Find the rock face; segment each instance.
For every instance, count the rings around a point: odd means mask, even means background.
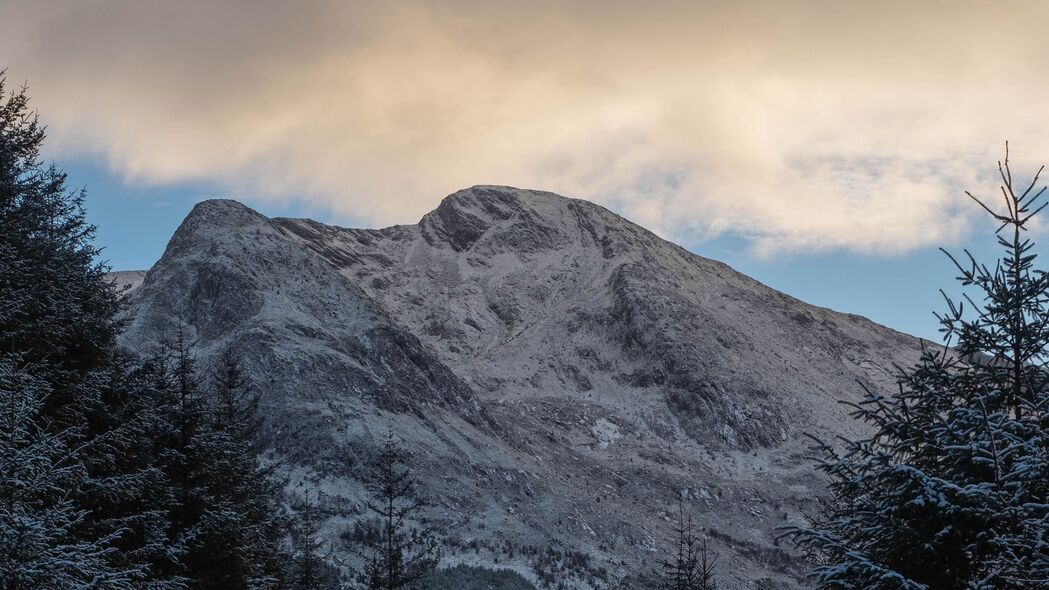
[[[123,338],[130,347],[147,347],[180,320],[193,336],[203,366],[228,346],[238,350],[263,397],[272,433],[274,458],[282,460],[293,494],[308,486],[321,492],[333,540],[363,512],[362,468],[384,430],[391,426],[414,454],[432,522],[447,535],[446,560],[495,563],[516,568],[534,580],[542,551],[569,588],[630,586],[622,578],[651,570],[681,499],[718,550],[721,588],[804,588],[803,566],[774,540],[776,526],[802,521],[822,485],[806,460],[802,433],[855,435],[860,431],[836,400],[859,398],[858,381],[875,389],[893,386],[892,363],[907,365],[917,357],[919,341],[866,320],[805,304],[666,241],[594,204],[542,192],[481,185],[452,194],[417,224],[374,230],[346,229],[298,219],[269,219],[231,200],[198,204],[173,237],[164,255],[127,297],[135,317]]]

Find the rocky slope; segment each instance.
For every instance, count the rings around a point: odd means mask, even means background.
[[[426,516],[447,534],[447,562],[500,563],[537,580],[537,570],[558,569],[568,588],[623,587],[622,577],[648,571],[667,537],[679,496],[719,551],[722,588],[804,588],[801,567],[774,539],[776,526],[801,520],[822,486],[805,459],[802,433],[855,434],[858,430],[835,400],[858,398],[859,382],[881,389],[893,386],[892,363],[907,364],[917,357],[918,340],[857,317],[807,305],[745,277],[723,264],[697,256],[590,202],[509,187],[479,186],[452,194],[417,224],[374,230],[346,229],[298,219],[269,219],[233,201],[204,201],[185,219],[160,260],[128,295],[135,318],[123,338],[130,347],[148,347],[180,321],[190,330],[203,365],[228,346],[239,350],[264,397],[273,437],[273,458],[282,460],[294,494],[307,487],[321,490],[333,540],[363,512],[362,468],[385,429],[391,425],[413,453],[430,507]]]

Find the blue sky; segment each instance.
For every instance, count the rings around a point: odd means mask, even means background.
[[[923,248],[896,256],[873,256],[839,251],[807,255],[796,253],[771,258],[753,256],[745,239],[728,235],[696,244],[681,244],[695,253],[726,262],[736,269],[770,286],[810,303],[864,316],[899,330],[939,341],[937,325],[931,311],[943,308],[938,289],[955,290],[952,270],[946,257],[934,247]],[[100,163],[82,159],[59,162],[69,174],[72,186],[86,186],[88,190],[88,218],[99,227],[97,242],[105,248],[104,255],[115,270],[147,269],[160,257],[169,238],[196,202],[211,197],[236,198],[269,216],[309,217],[337,225],[366,227],[370,225],[317,207],[291,201],[284,206],[228,192],[203,184],[176,184],[160,187],[126,183]],[[971,236],[971,248],[987,260],[993,260],[995,252],[986,235]],[[434,207],[441,196],[434,196]],[[406,224],[417,219],[403,219]]]

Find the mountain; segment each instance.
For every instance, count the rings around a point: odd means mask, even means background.
[[[718,553],[721,588],[804,588],[804,567],[788,547],[774,540],[777,526],[804,521],[823,485],[807,460],[804,433],[856,435],[863,431],[836,400],[858,400],[861,387],[893,388],[893,366],[915,361],[920,341],[862,318],[809,305],[760,284],[725,265],[693,254],[595,204],[546,192],[480,185],[451,195],[416,224],[377,229],[346,229],[301,219],[268,218],[232,200],[199,203],[176,231],[161,259],[126,296],[133,317],[122,342],[145,350],[183,323],[205,368],[223,349],[236,348],[262,394],[271,437],[270,460],[279,461],[293,494],[319,489],[333,541],[365,511],[361,474],[385,430],[392,427],[412,453],[429,507],[425,517],[446,536],[446,563],[499,564],[538,582],[552,571],[570,588],[625,587],[614,580],[651,572],[682,498]]]

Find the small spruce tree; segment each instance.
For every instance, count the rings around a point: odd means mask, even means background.
[[[175,500],[169,514],[170,526],[167,544],[179,553],[174,569],[192,588],[259,589],[279,587],[285,565],[283,538],[286,529],[280,505],[283,484],[272,476],[272,469],[261,464],[258,453],[258,399],[234,355],[224,354],[210,388],[200,382],[192,349],[185,327],[178,323],[173,337],[162,345],[155,362],[157,453]]]
[[[305,490],[302,502],[295,516],[291,521],[290,532],[291,548],[287,572],[287,587],[291,590],[337,590],[340,586],[338,572],[321,554],[324,543],[320,535],[321,518],[317,501],[311,498],[309,489]]]
[[[378,519],[377,534],[368,536],[364,544],[349,548],[364,561],[357,573],[357,581],[369,590],[393,590],[418,588],[424,579],[435,570],[440,558],[439,542],[428,528],[418,529],[410,526],[409,521],[417,517],[424,504],[417,494],[410,467],[410,454],[399,445],[391,429],[387,433],[383,446],[371,469],[367,486],[372,495],[367,507]]]
[[[210,458],[204,461],[203,487],[208,490],[210,501],[205,518],[207,537],[199,546],[207,553],[209,562],[222,564],[214,570],[222,573],[210,576],[214,588],[245,588],[260,589],[277,587],[284,565],[283,539],[286,528],[280,502],[283,495],[283,482],[274,476],[274,466],[265,466],[259,458],[262,451],[260,401],[259,394],[245,375],[239,360],[231,350],[220,356],[215,380],[207,393],[211,398],[209,423],[202,429],[200,446]]]
[[[706,538],[701,539],[696,535],[691,514],[685,515],[683,504],[679,502],[677,522],[673,528],[675,543],[669,557],[659,561],[659,569],[656,573],[660,588],[667,590],[715,590],[716,586],[714,571],[718,557],[716,553],[709,551]]]

